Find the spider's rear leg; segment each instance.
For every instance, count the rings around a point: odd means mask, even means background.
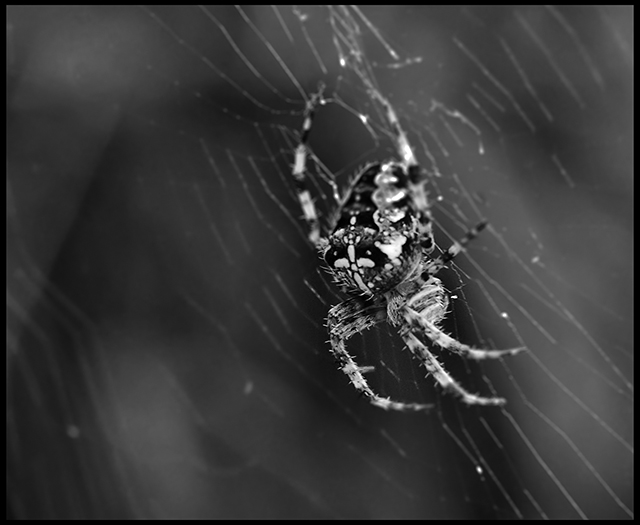
[[[340,366],[340,370],[348,376],[352,385],[375,406],[388,410],[405,411],[419,411],[432,409],[433,405],[427,404],[398,402],[376,394],[370,387],[363,374],[372,370],[370,366],[360,367],[346,350],[345,343],[351,336],[361,332],[385,320],[386,316],[385,309],[377,305],[366,305],[361,299],[353,298],[345,301],[335,306],[330,310],[328,320],[328,328],[330,336],[331,351]]]
[[[419,221],[418,229],[422,247],[429,253],[433,250],[435,244],[432,231],[432,222],[427,194],[425,187],[426,181],[424,173],[420,167],[406,132],[401,125],[396,112],[390,102],[371,86],[369,90],[370,95],[377,99],[385,107],[387,120],[394,129],[395,133],[395,143],[399,157],[403,163],[409,179],[409,187],[413,204]]]
[[[375,98],[385,107],[387,120],[394,129],[396,134],[395,141],[400,157],[407,167],[407,168],[419,165],[418,164],[411,146],[408,140],[406,133],[400,124],[398,117],[392,105],[386,98],[381,95],[379,91],[375,89],[371,86],[368,93]]]
[[[442,387],[446,391],[458,397],[465,403],[470,405],[493,406],[503,406],[506,402],[505,398],[495,397],[485,397],[470,393],[453,379],[421,341],[411,332],[408,331],[402,334],[403,339],[412,353],[420,360],[427,370],[436,380]]]
[[[510,349],[500,350],[489,350],[473,348],[458,341],[441,330],[435,323],[439,321],[439,317],[432,321],[427,318],[428,314],[428,310],[419,312],[407,306],[404,309],[404,314],[407,324],[417,331],[423,332],[430,341],[442,348],[462,356],[476,360],[489,359],[493,359],[517,354],[527,349],[524,347],[518,347]]]
[[[322,102],[322,88],[320,91],[312,96],[306,105],[299,143],[295,150],[294,162],[292,170],[292,174],[296,185],[296,190],[305,221],[306,221],[309,229],[308,237],[311,243],[318,249],[322,244],[320,224],[317,211],[307,185],[307,161],[309,148],[308,145],[308,138],[312,127],[316,106]]]

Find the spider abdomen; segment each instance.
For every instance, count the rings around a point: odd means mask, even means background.
[[[355,179],[341,204],[335,226],[328,239],[328,244],[323,255],[337,283],[348,292],[369,295],[390,290],[414,273],[421,260],[421,249],[418,240],[417,220],[411,206],[407,184],[408,178],[402,166],[394,162],[384,164],[376,163],[366,166]]]

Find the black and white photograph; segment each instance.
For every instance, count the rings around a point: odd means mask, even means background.
[[[629,520],[634,518],[633,7],[621,5],[229,5],[7,5],[6,10],[7,102],[7,400],[6,405],[7,519],[302,519]]]

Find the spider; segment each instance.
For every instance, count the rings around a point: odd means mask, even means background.
[[[451,377],[424,343],[426,339],[434,345],[464,357],[479,360],[516,354],[525,349],[489,350],[473,348],[458,341],[440,329],[439,324],[447,315],[448,297],[442,283],[435,275],[449,263],[488,224],[484,220],[467,232],[465,236],[437,257],[431,257],[435,244],[432,228],[432,218],[422,173],[406,135],[390,103],[378,93],[372,91],[386,111],[386,117],[394,130],[396,145],[400,159],[369,163],[358,171],[342,197],[331,221],[329,236],[322,236],[318,215],[307,185],[308,140],[317,106],[325,103],[321,90],[307,101],[299,141],[296,148],[292,173],[304,218],[309,228],[308,237],[326,263],[326,269],[348,298],[330,309],[327,322],[332,354],[354,387],[375,406],[388,410],[407,411],[429,410],[434,405],[395,401],[374,392],[363,375],[375,367],[358,365],[346,349],[346,341],[354,335],[385,321],[396,328],[408,348],[446,392],[453,394],[469,405],[500,406],[506,403],[502,397],[485,397],[469,392]]]

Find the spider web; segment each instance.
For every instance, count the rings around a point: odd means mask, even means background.
[[[626,7],[471,7],[381,6],[377,7],[13,6],[7,8],[7,449],[8,513],[23,518],[284,518],[629,518],[633,516],[631,198],[631,12]],[[470,408],[445,394],[403,348],[398,336],[384,326],[350,340],[349,349],[361,365],[376,367],[368,376],[376,391],[402,401],[435,403],[432,413],[398,414],[378,410],[359,398],[330,358],[324,321],[328,308],[342,299],[325,277],[309,244],[290,175],[304,102],[323,83],[325,100],[313,125],[310,168],[313,194],[324,221],[355,170],[366,162],[398,156],[380,98],[390,100],[429,179],[438,246],[443,250],[485,216],[491,224],[440,276],[452,297],[445,329],[462,342],[484,348],[528,347],[527,353],[495,362],[472,363],[438,351],[447,370],[469,391],[508,398],[505,408]]]

